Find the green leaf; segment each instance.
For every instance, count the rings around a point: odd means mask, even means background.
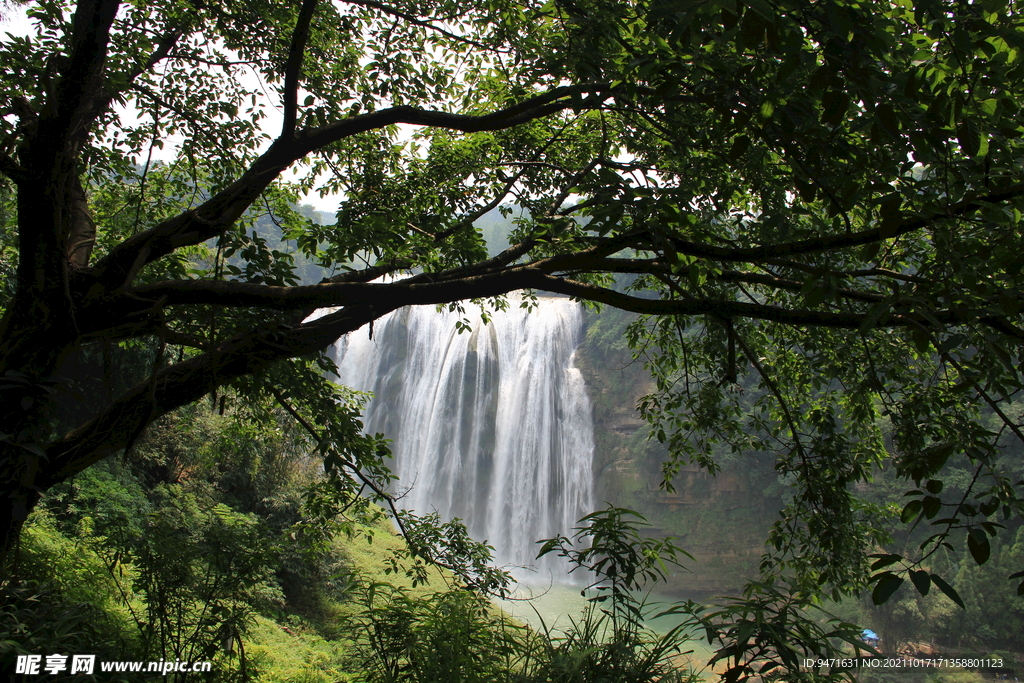
[[[974,157],[978,155],[981,145],[981,138],[977,126],[970,121],[963,121],[957,128],[957,139],[965,156]]]
[[[986,157],[989,151],[990,143],[990,137],[985,133],[983,132],[979,134],[979,144],[978,149],[974,157],[980,159]]]
[[[809,308],[812,308],[821,305],[827,299],[827,290],[822,286],[816,286],[804,297],[804,305]]]
[[[892,106],[888,104],[883,104],[876,107],[875,112],[876,121],[880,125],[881,129],[893,139],[899,139],[899,120]]]
[[[872,600],[875,605],[881,605],[888,601],[891,596],[898,590],[904,581],[904,579],[891,572],[885,572],[872,578],[881,577],[872,592]]]
[[[848,94],[845,90],[828,90],[822,98],[822,109],[821,122],[823,125],[834,126],[838,125],[843,119],[849,107],[850,102],[850,98]]]
[[[839,39],[845,41],[853,29],[853,22],[846,7],[837,3],[827,2],[825,5],[826,14],[830,26]]]
[[[898,193],[892,193],[882,199],[879,204],[879,211],[882,218],[879,231],[880,235],[883,239],[888,239],[894,236],[903,221],[903,216],[900,210],[902,200],[902,196]]]
[[[816,188],[813,182],[808,182],[794,176],[794,184],[796,187],[800,196],[801,200],[807,203],[814,201],[816,193]]]
[[[937,344],[937,350],[941,353],[947,353],[952,350],[968,345],[969,341],[964,335],[959,334],[955,334],[948,337]]]
[[[741,35],[744,46],[753,47],[762,43],[765,37],[766,23],[756,12],[746,12],[743,17],[741,23]]]
[[[734,161],[741,157],[749,149],[751,142],[749,136],[743,135],[736,138],[728,154],[728,158]]]
[[[891,308],[891,304],[887,301],[882,301],[875,304],[864,317],[859,330],[861,333],[865,333],[874,328],[877,324],[882,323],[888,320],[889,315]]]
[[[987,534],[981,528],[971,528],[968,534],[968,548],[977,565],[983,565],[989,559],[991,550],[989,540]]]
[[[865,245],[862,251],[862,257],[866,262],[874,261],[880,250],[881,246],[881,242],[876,241]]]
[[[774,25],[777,13],[775,8],[770,4],[764,0],[745,0],[745,5],[759,14],[764,21],[770,25]]]
[[[963,609],[966,609],[963,601],[955,589],[939,576],[934,573],[930,575],[931,582],[944,594]]]
[[[900,520],[904,524],[908,523],[919,516],[923,508],[922,500],[916,499],[909,502],[904,508],[900,516]]]
[[[898,562],[903,559],[901,555],[893,554],[874,554],[869,557],[878,558],[872,563],[871,568],[874,571]]]
[[[924,516],[928,519],[934,518],[936,514],[941,511],[942,507],[941,499],[933,496],[927,496],[922,500]]]
[[[916,457],[910,458],[907,464],[907,471],[911,478],[917,481],[941,470],[955,450],[955,444],[944,442],[927,447]]]
[[[931,583],[928,572],[922,570],[910,571],[910,577],[915,587],[920,595],[925,596],[928,594]]]

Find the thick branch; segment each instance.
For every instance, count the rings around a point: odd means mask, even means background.
[[[720,299],[699,298],[680,300],[644,299],[550,274],[543,262],[453,279],[446,279],[447,274],[425,275],[393,283],[346,282],[294,287],[279,287],[231,281],[172,281],[141,287],[135,293],[148,299],[161,298],[169,305],[189,305],[202,304],[232,307],[256,307],[280,310],[341,306],[370,302],[375,306],[389,311],[401,306],[445,303],[459,299],[491,296],[522,288],[533,288],[564,294],[607,304],[620,309],[649,314],[715,315],[722,317],[741,317],[799,325],[860,329],[868,314],[792,309],[769,305]],[[989,310],[965,309],[934,311],[927,317],[918,314],[894,312],[888,319],[879,323],[882,328],[929,324],[929,319],[952,325],[991,319]],[[624,271],[632,271],[638,262],[619,263]],[[519,282],[515,287],[495,286],[497,281]],[[841,294],[869,299],[867,294],[849,291]],[[734,273],[733,278],[741,281],[747,274]],[[788,283],[773,282],[767,283],[779,287]],[[600,268],[602,261],[589,264]]]
[[[69,230],[67,238],[66,253],[69,263],[76,268],[83,268],[88,264],[96,239],[96,227],[89,209],[87,196],[79,175],[74,175],[71,179],[68,193],[69,207]]]
[[[611,95],[611,88],[606,84],[587,84],[589,85],[559,87],[523,102],[486,115],[467,115],[419,109],[411,106],[401,106],[355,116],[333,124],[313,129],[306,129],[299,134],[298,141],[305,150],[304,154],[355,134],[400,123],[453,130],[463,132],[475,132],[505,129],[573,107],[574,98],[587,94],[593,95],[581,103],[584,108],[595,107]]]
[[[285,69],[283,91],[283,103],[284,115],[281,138],[290,138],[294,134],[297,117],[298,102],[297,103],[300,74],[312,18],[317,5],[317,0],[304,0],[293,32]]]
[[[53,124],[62,141],[68,140],[70,136],[81,134],[84,129],[83,122],[74,120],[88,113],[95,115],[90,100],[95,95],[97,82],[106,60],[111,28],[120,3],[116,0],[83,0],[78,3],[72,23],[71,50],[66,62],[67,68],[62,73],[52,109],[56,114]]]
[[[232,281],[187,280],[170,281],[144,286],[135,290],[135,299],[161,299],[168,305],[212,304],[233,307],[252,307],[282,310],[317,308],[367,304],[378,310],[390,311],[401,306],[439,304],[463,299],[499,295],[518,289],[534,287],[540,284],[540,271],[532,268],[515,267],[484,274],[432,281],[429,275],[388,283],[352,282],[327,282],[315,285],[289,287],[263,285]]]
[[[496,296],[520,289],[537,287],[543,283],[536,270],[521,269],[445,283],[410,285],[376,285],[354,284],[348,287],[373,288],[373,295],[364,297],[356,304],[295,327],[282,326],[272,329],[257,329],[235,336],[201,355],[158,371],[155,376],[128,391],[101,414],[47,448],[48,471],[37,480],[37,485],[45,489],[124,447],[149,422],[170,411],[199,399],[215,388],[237,377],[263,371],[277,361],[312,353],[325,348],[341,336],[395,309],[405,305],[446,303],[473,297]]]
[[[472,116],[422,110],[411,107],[398,107],[353,117],[325,127],[300,131],[294,140],[278,139],[239,179],[197,208],[178,215],[118,245],[95,268],[94,277],[111,290],[116,289],[131,281],[141,267],[181,247],[201,243],[220,234],[243,213],[283,170],[310,152],[350,136],[399,123],[437,127],[467,132],[504,129],[571,107],[581,94],[594,93],[591,99],[583,101],[585,106],[596,106],[611,94],[603,83],[579,87],[559,87],[545,94],[488,115]],[[93,283],[85,281],[87,290]]]
[[[720,317],[739,317],[776,322],[791,325],[854,329],[859,329],[867,319],[867,314],[788,309],[770,305],[714,299],[658,300],[637,298],[609,289],[550,275],[544,275],[542,284],[533,287],[609,305],[623,310],[652,315],[714,315]],[[903,327],[929,325],[935,320],[942,324],[955,325],[976,321],[988,315],[987,311],[963,309],[933,312],[927,317],[917,314],[893,314],[886,320],[876,323],[877,327]]]
[[[325,349],[340,336],[402,306],[443,303],[477,297],[498,296],[521,288],[557,292],[644,314],[707,315],[750,318],[792,325],[860,329],[868,314],[786,309],[774,306],[724,300],[649,300],[548,274],[535,266],[514,266],[485,274],[438,282],[421,281],[388,283],[345,282],[299,287],[275,287],[233,282],[180,281],[142,287],[136,293],[161,298],[164,304],[199,303],[291,309],[345,305],[342,309],[307,323],[270,329],[257,329],[236,336],[197,357],[156,372],[156,376],[120,397],[109,409],[47,449],[52,466],[39,485],[45,488],[62,480],[123,447],[146,423],[169,411],[196,400],[218,386],[240,376],[264,370],[277,361]],[[877,325],[884,327],[928,326],[934,321],[951,326],[985,318],[983,310],[940,311],[926,317],[911,313],[896,313]]]
[[[47,449],[48,469],[37,480],[37,485],[44,489],[66,479],[127,445],[136,434],[154,419],[176,408],[198,400],[216,387],[237,377],[264,370],[276,361],[313,352],[326,347],[342,334],[360,327],[377,315],[370,307],[362,306],[340,311],[292,329],[280,330],[254,330],[237,336],[198,356],[158,371],[154,377],[139,384],[124,394],[100,415],[71,432]]]
[[[1024,196],[1024,184],[1016,184],[1001,191],[963,201],[938,214],[921,218],[905,219],[895,227],[882,227],[839,235],[820,237],[786,243],[744,248],[727,248],[692,242],[676,238],[671,239],[674,248],[681,253],[693,256],[729,261],[749,262],[781,257],[861,246],[890,239],[917,231],[941,219],[958,217],[974,212],[987,204],[998,203]]]

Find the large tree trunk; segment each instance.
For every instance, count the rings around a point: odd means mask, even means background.
[[[16,569],[14,562],[16,558],[15,551],[19,544],[25,521],[41,497],[38,491],[20,486],[13,491],[11,496],[0,499],[0,558],[0,581],[6,580],[12,570]],[[4,482],[5,488],[9,482]]]
[[[74,302],[69,293],[69,250],[84,266],[91,248],[90,225],[84,191],[75,171],[75,146],[56,147],[43,143],[42,149],[30,150],[49,162],[35,167],[25,164],[39,182],[22,183],[18,190],[18,214],[20,258],[16,294],[0,327],[0,484],[0,566],[7,566],[26,518],[41,497],[37,479],[47,468],[44,446],[55,437],[53,375],[78,336]],[[71,250],[70,240],[75,233],[78,246]]]

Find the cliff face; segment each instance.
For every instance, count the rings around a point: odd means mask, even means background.
[[[776,489],[774,472],[763,464],[763,459],[741,457],[722,465],[722,470],[714,477],[696,465],[683,465],[672,481],[672,492],[663,487],[661,467],[668,451],[656,441],[646,440],[647,428],[636,409],[639,398],[656,390],[653,382],[641,363],[633,361],[624,341],[624,330],[631,317],[619,312],[607,312],[591,317],[587,339],[577,352],[576,363],[586,379],[594,412],[595,438],[595,498],[599,506],[608,503],[642,513],[650,524],[645,531],[652,536],[675,537],[678,544],[697,559],[673,573],[663,590],[682,598],[704,599],[712,596],[736,594],[746,579],[756,576],[766,534],[782,502],[765,489]]]

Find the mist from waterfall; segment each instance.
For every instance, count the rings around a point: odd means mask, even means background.
[[[563,561],[553,557],[537,562],[537,540],[570,533],[577,520],[592,509],[593,424],[590,405],[581,373],[574,365],[574,355],[583,327],[582,307],[568,299],[540,297],[533,311],[518,307],[518,299],[510,299],[510,310],[493,312],[489,325],[482,322],[479,307],[467,304],[465,314],[438,311],[434,306],[411,307],[394,312],[373,323],[372,338],[367,326],[339,340],[334,350],[341,383],[374,394],[364,413],[365,429],[392,439],[393,469],[399,478],[398,493],[409,489],[399,504],[419,514],[437,511],[443,519],[462,518],[473,536],[494,546],[496,563],[536,567],[545,581],[549,571],[557,581],[568,571]],[[472,329],[458,333],[458,321],[468,320]]]

